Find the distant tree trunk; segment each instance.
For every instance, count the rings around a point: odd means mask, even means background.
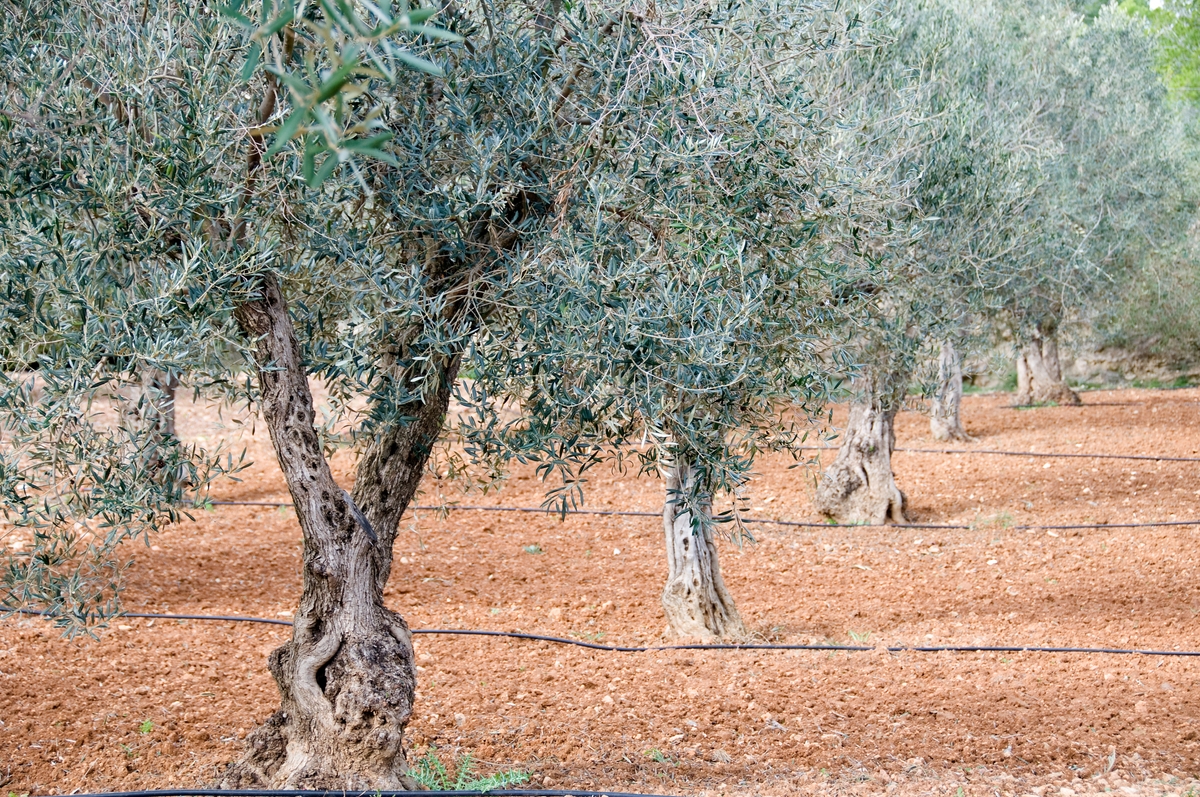
[[[178,381],[175,376],[151,367],[141,370],[140,385],[136,383],[128,385],[121,390],[122,412],[130,430],[140,435],[144,435],[143,462],[147,470],[155,474],[155,478],[165,478],[163,471],[167,457],[164,449],[177,441],[176,426],[175,397]]]
[[[961,423],[962,376],[961,359],[952,342],[947,340],[942,342],[939,360],[939,380],[938,391],[934,398],[930,422],[932,435],[935,439],[943,441],[967,441],[971,439]]]
[[[1017,350],[1018,389],[1015,404],[1024,405],[1052,402],[1069,405],[1077,405],[1081,403],[1078,395],[1063,380],[1055,333],[1036,330],[1028,343]]]
[[[881,524],[887,522],[906,523],[905,512],[906,498],[896,485],[891,464],[891,456],[895,446],[894,429],[895,410],[885,410],[878,399],[869,398],[852,402],[842,443],[834,462],[824,473],[816,491],[815,504],[817,511],[839,523]]]
[[[148,396],[152,409],[153,422],[157,432],[163,438],[176,438],[176,416],[175,405],[178,380],[174,374],[170,374],[154,369],[148,369],[143,375],[143,392]]]
[[[745,639],[747,631],[734,602],[721,577],[717,549],[712,531],[710,501],[705,499],[700,510],[705,517],[696,517],[686,503],[688,491],[694,487],[695,469],[686,463],[676,463],[667,470],[666,481],[667,494],[663,514],[668,566],[668,578],[661,598],[670,633],[676,636],[707,641]]]
[[[303,538],[303,590],[290,641],[270,654],[269,665],[281,695],[281,708],[249,736],[246,755],[228,767],[218,784],[223,788],[413,789],[416,783],[408,776],[402,737],[412,711],[416,678],[410,632],[402,617],[383,606],[383,589],[390,572],[392,545],[401,515],[415,493],[425,463],[440,430],[459,363],[457,356],[440,368],[441,385],[431,398],[404,408],[412,421],[372,440],[359,462],[353,499],[335,483],[313,424],[314,410],[306,372],[287,305],[276,278],[264,276],[261,299],[238,307],[234,314],[244,334],[254,342],[263,415],[294,503]]]

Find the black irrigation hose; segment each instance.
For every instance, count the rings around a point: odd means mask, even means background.
[[[569,645],[611,652],[653,652],[683,650],[791,650],[868,652],[882,649],[874,646],[847,645],[755,644],[691,644],[637,647],[609,645],[564,638],[518,632],[454,629],[412,629],[413,634],[504,637]],[[1200,657],[1200,651],[1167,651],[1139,649],[1015,646],[900,646],[881,648],[890,653],[913,652],[1014,652],[1104,654]],[[248,622],[291,626],[292,622],[278,619],[253,617],[133,613],[124,613],[120,616],[135,618]],[[51,612],[29,609],[13,609],[15,613],[44,616],[50,616]]]
[[[1200,462],[1200,457],[1186,457],[1122,454],[1097,454],[1064,452],[1064,453],[1023,452],[983,449],[974,450],[958,449],[935,449],[897,448],[896,451],[912,453],[963,454],[972,454],[1023,457],[1046,458],[1118,459],[1127,460],[1161,461],[1170,462]]]
[[[608,645],[571,639],[518,632],[511,632],[480,630],[434,629],[420,629],[410,632],[414,634],[427,634],[507,637],[564,644],[612,652],[650,652],[680,650],[805,650],[828,651],[870,651],[876,648],[869,646],[839,645],[761,644],[693,644],[635,647]]]
[[[897,646],[886,649],[890,652],[1015,652],[1066,653],[1136,655],[1159,656],[1200,657],[1200,651],[1166,651],[1142,649],[1051,647],[1016,646]]]
[[[1200,462],[1200,457],[1184,457],[1128,454],[1097,454],[1074,452],[1025,452],[985,449],[956,449],[952,448],[940,449],[912,448],[898,447],[893,451],[908,453],[989,455],[1019,457],[1044,458],[1112,459],[1175,462]],[[804,446],[797,449],[803,451],[823,451],[838,450],[838,446]]]
[[[755,644],[693,644],[639,647],[616,646],[565,638],[517,632],[457,629],[411,629],[412,634],[503,637],[550,642],[612,652],[647,652],[677,650],[792,650],[869,651],[876,649],[869,646],[839,645]],[[241,616],[221,616],[122,612],[121,617],[149,619],[244,622],[291,626],[293,622],[279,619]],[[8,611],[26,615],[53,616],[50,612],[31,609],[13,609]]]
[[[879,528],[971,530],[981,526],[966,524],[933,524],[923,523],[891,524],[839,524],[778,520],[763,518],[742,518],[741,523],[775,525],[791,527],[816,528]],[[1135,528],[1181,526],[1200,526],[1200,519],[1194,520],[1123,523],[1049,525],[1017,525],[1005,527],[1012,530],[1075,530],[1117,528]],[[450,505],[442,506],[421,505],[409,507],[414,510],[441,511],[479,511],[558,514],[557,510],[534,507],[513,507],[466,505]],[[603,510],[567,510],[565,514],[579,515],[642,517],[660,518],[662,513],[641,511]],[[280,502],[228,501],[209,501],[212,506],[247,506],[292,507],[291,503]]]
[[[74,794],[73,797],[486,797],[572,797],[670,797],[666,795],[629,793],[610,791],[505,788],[507,789],[475,790],[414,791],[394,790],[345,791],[318,791],[271,789],[258,790],[238,789],[225,790],[205,789],[176,789]]]
[[[237,616],[220,616],[173,614],[159,614],[123,612],[122,617],[150,619],[199,620],[205,621],[210,620],[216,620],[238,622],[248,622],[292,626],[293,622],[279,619]],[[45,612],[35,612],[31,610],[19,610],[23,613],[49,614]]]

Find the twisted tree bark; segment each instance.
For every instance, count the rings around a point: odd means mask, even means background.
[[[937,393],[934,398],[931,415],[931,433],[935,439],[945,441],[967,441],[971,439],[965,430],[961,422],[962,378],[961,358],[950,340],[942,342],[939,360],[939,384]]]
[[[666,473],[667,496],[663,513],[668,565],[668,576],[661,600],[668,623],[668,632],[676,636],[706,641],[744,639],[748,634],[731,595],[725,585],[721,576],[711,520],[711,502],[705,499],[695,515],[685,502],[688,492],[694,489],[696,470],[686,463],[676,462]]]
[[[281,695],[281,708],[249,736],[247,754],[228,767],[218,784],[223,788],[411,789],[417,786],[408,774],[402,737],[412,712],[416,678],[410,632],[403,618],[383,605],[382,594],[390,570],[393,542],[400,517],[413,496],[443,420],[458,367],[458,357],[442,364],[440,388],[433,396],[406,409],[413,421],[372,440],[359,464],[354,497],[335,483],[314,425],[313,403],[300,350],[284,296],[274,275],[263,276],[261,299],[236,308],[235,316],[243,332],[253,341],[261,395],[261,408],[303,532],[303,591],[290,641],[270,654],[269,665]]]
[[[842,444],[835,461],[823,474],[814,501],[817,511],[839,523],[883,524],[888,521],[906,523],[905,512],[906,498],[895,482],[890,459],[895,446],[894,425],[895,410],[884,409],[878,399],[868,398],[852,402]]]
[[[1018,388],[1015,404],[1028,405],[1051,402],[1069,405],[1081,405],[1079,397],[1066,383],[1062,375],[1055,333],[1036,329],[1028,343],[1018,349],[1017,358]]]

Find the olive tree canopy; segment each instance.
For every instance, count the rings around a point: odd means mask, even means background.
[[[453,5],[430,27],[429,13],[345,0],[246,7],[135,0],[94,7],[46,0],[6,6],[0,18],[4,135],[0,139],[1,497],[4,521],[34,534],[23,551],[10,551],[4,606],[45,606],[64,624],[84,625],[112,614],[120,540],[159,528],[237,461],[178,441],[165,422],[173,384],[255,406],[266,422],[303,531],[303,590],[291,640],[269,658],[282,703],[221,781],[229,786],[388,788],[409,785],[402,746],[416,682],[410,635],[402,617],[381,602],[398,525],[434,449],[456,389],[467,455],[487,464],[515,456],[539,459],[570,502],[585,468],[645,429],[661,460],[713,420],[721,434],[702,438],[707,490],[735,479],[782,401],[815,389],[798,356],[738,377],[739,330],[727,329],[777,299],[798,307],[861,266],[860,242],[879,234],[879,216],[833,141],[838,122],[803,80],[804,65],[842,35],[836,16],[814,2],[529,4],[490,0]],[[352,492],[335,483],[325,455],[329,446],[345,442],[359,452]],[[326,384],[334,412],[318,422],[308,380]],[[814,311],[798,327],[807,336],[841,321]],[[500,410],[519,407],[517,428]],[[707,402],[714,389],[736,400]]]

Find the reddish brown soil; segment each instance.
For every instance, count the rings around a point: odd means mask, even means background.
[[[519,640],[419,636],[420,692],[409,736],[413,759],[434,746],[446,762],[469,751],[486,771],[522,767],[547,786],[683,793],[811,793],[1064,794],[1111,790],[1182,793],[1200,773],[1200,659],[1111,655],[728,652],[609,653]],[[916,521],[974,523],[972,530],[755,527],[758,543],[722,549],[724,573],[747,621],[765,640],[801,642],[868,640],[874,644],[1027,644],[1200,650],[1200,527],[1016,532],[1010,525],[1200,518],[1200,464],[898,453],[895,467]],[[277,699],[263,659],[288,634],[285,627],[230,623],[124,620],[95,641],[65,642],[40,619],[0,620],[0,778],[4,791],[50,793],[200,785],[237,754],[247,730],[271,712]],[[656,599],[664,577],[659,526],[653,518],[569,517],[470,512],[416,513],[400,538],[388,600],[417,628],[478,628],[528,631],[630,644],[660,643],[664,620]],[[298,594],[298,530],[290,510],[220,506],[138,548],[124,601],[128,611],[288,616]],[[964,412],[975,448],[1200,456],[1200,390],[1088,392],[1084,408],[1008,409],[1009,395],[968,397]],[[810,520],[811,475],[778,457],[764,462],[749,494],[751,515]],[[658,511],[661,483],[602,473],[590,482],[589,507]],[[287,500],[262,430],[248,442],[257,464],[242,483],[221,485],[221,497],[240,500]],[[471,504],[538,505],[542,493],[530,470],[517,470],[501,492],[467,498]],[[923,417],[905,413],[897,423],[900,446],[933,446]],[[216,435],[216,413],[194,410],[182,422],[191,437]],[[342,456],[337,469],[346,483],[352,460]]]

